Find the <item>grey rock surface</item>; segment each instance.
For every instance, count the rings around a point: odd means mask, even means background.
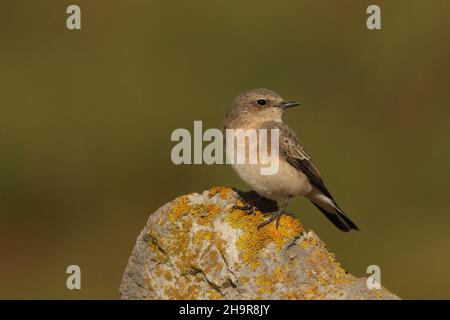
[[[266,219],[264,213],[273,209],[273,203],[266,203],[254,193],[240,193],[228,188],[216,187],[199,194],[195,193],[180,197],[160,208],[150,216],[136,243],[128,262],[120,287],[121,299],[400,299],[384,288],[368,290],[365,278],[357,278],[347,273],[340,265],[313,231],[306,231],[297,219],[287,216],[282,216],[278,229],[274,222],[258,230],[257,226]],[[254,204],[258,209],[253,215],[232,207],[246,203]]]

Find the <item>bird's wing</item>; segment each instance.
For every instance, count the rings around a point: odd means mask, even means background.
[[[307,176],[310,182],[322,195],[317,196],[310,198],[314,205],[336,226],[341,230],[346,232],[352,229],[359,230],[358,228],[337,205],[332,196],[325,186],[318,170],[311,160],[293,131],[285,124],[278,122],[271,121],[263,124],[262,128],[267,129],[269,134],[270,129],[279,129],[279,152],[282,157],[295,168]]]
[[[308,178],[311,184],[321,191],[326,196],[333,200],[332,196],[325,186],[319,171],[313,163],[293,131],[289,126],[280,122],[268,121],[263,124],[261,128],[267,129],[269,133],[271,129],[279,129],[279,153],[285,160],[295,168],[305,174]]]

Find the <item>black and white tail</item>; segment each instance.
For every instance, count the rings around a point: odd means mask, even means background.
[[[359,230],[358,228],[346,215],[338,206],[332,198],[327,196],[322,193],[317,192],[308,197],[311,201],[331,222],[339,229],[345,232],[347,232],[353,229],[355,230]]]

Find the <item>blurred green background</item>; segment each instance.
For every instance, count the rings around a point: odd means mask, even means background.
[[[204,128],[218,127],[237,93],[260,86],[274,89],[287,99],[301,100],[303,107],[288,111],[284,119],[300,136],[338,202],[361,228],[361,232],[341,233],[306,200],[297,198],[290,207],[308,228],[314,229],[348,271],[363,277],[369,264],[381,266],[382,284],[403,298],[450,298],[450,221],[448,195],[450,188],[450,89],[450,2],[442,0],[420,1],[286,1],[191,0],[187,1],[62,1],[0,0],[0,298],[118,298],[119,283],[133,245],[149,214],[176,196],[221,185],[248,189],[226,165],[172,165],[170,133],[177,128],[192,128],[194,120],[204,120]],[[82,269],[82,291],[66,290],[66,266],[77,263]],[[66,7],[75,3],[82,8],[82,31],[66,30]],[[382,10],[382,31],[369,31],[366,27],[366,7],[378,3]]]

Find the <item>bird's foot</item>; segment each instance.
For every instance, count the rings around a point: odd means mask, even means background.
[[[231,208],[234,210],[239,210],[243,211],[248,215],[252,215],[256,213],[256,210],[254,206],[247,204],[243,204],[245,205],[235,205]]]
[[[282,215],[287,215],[293,217],[295,216],[291,213],[287,212],[283,209],[281,209],[273,213],[269,213],[265,215],[270,215],[270,217],[268,218],[262,223],[258,225],[257,229],[259,229],[269,224],[275,220],[276,220],[276,228],[278,229],[280,220]]]

